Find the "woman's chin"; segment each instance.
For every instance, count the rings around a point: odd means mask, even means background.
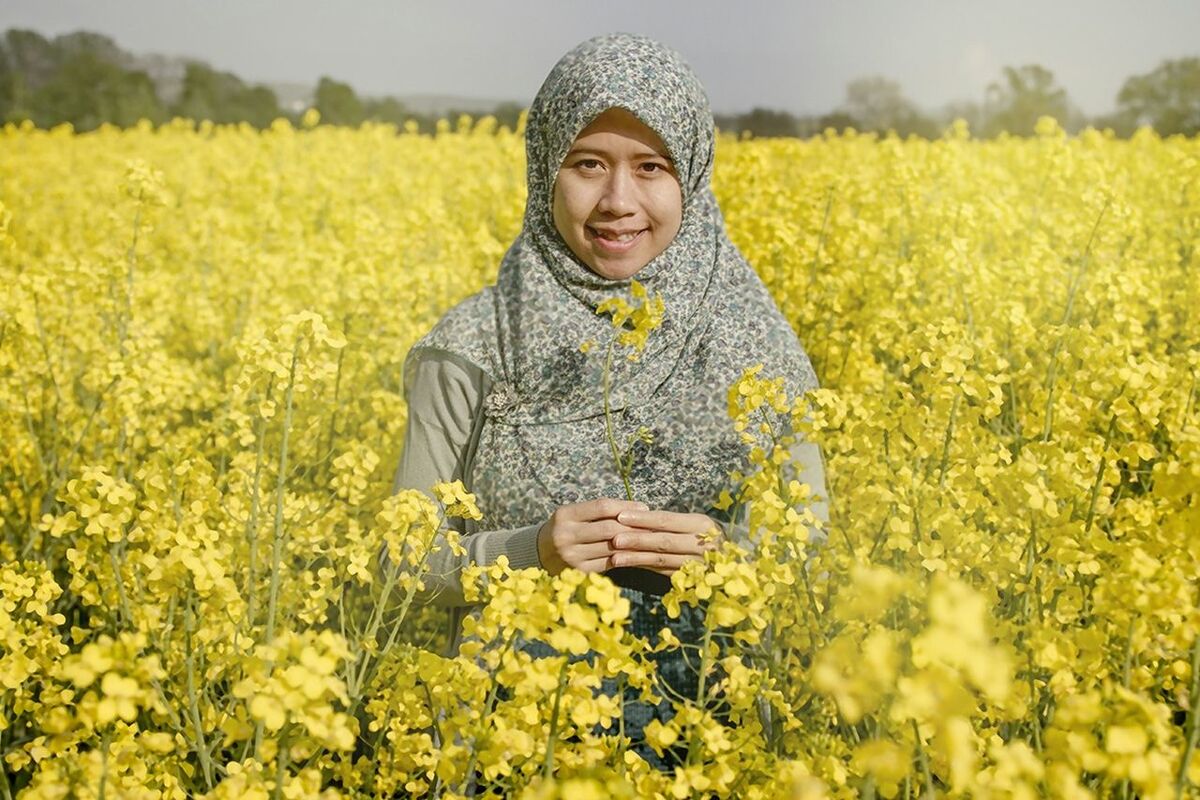
[[[593,257],[588,264],[589,268],[598,275],[609,280],[618,281],[628,279],[635,276],[649,261],[633,258],[618,259]]]

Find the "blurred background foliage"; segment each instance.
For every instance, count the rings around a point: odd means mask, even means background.
[[[82,31],[49,39],[32,30],[10,29],[0,39],[0,123],[30,120],[42,129],[69,122],[77,131],[92,130],[105,122],[126,128],[143,118],[159,124],[177,116],[223,124],[244,122],[260,130],[281,116],[297,122],[308,106],[318,109],[325,124],[355,126],[365,121],[415,123],[421,131],[433,131],[439,118],[455,119],[459,114],[492,114],[500,124],[514,128],[523,105],[516,102],[461,107],[413,108],[397,97],[362,97],[348,84],[324,75],[314,87],[251,85],[237,76],[192,59],[131,55],[106,36]],[[957,117],[967,121],[974,136],[989,138],[1004,133],[1031,136],[1039,116],[1053,116],[1069,134],[1089,126],[1127,137],[1142,125],[1152,127],[1162,136],[1200,134],[1200,56],[1164,60],[1152,72],[1127,78],[1116,96],[1113,111],[1092,118],[1075,107],[1050,70],[1038,64],[1005,67],[980,100],[955,101],[931,112],[909,101],[898,82],[883,76],[864,76],[848,83],[842,105],[819,115],[799,115],[780,109],[756,108],[744,113],[716,113],[717,125],[723,130],[745,132],[757,137],[809,137],[830,128],[935,138]]]

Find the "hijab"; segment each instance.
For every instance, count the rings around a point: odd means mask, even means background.
[[[720,491],[733,488],[729,472],[745,467],[748,451],[728,418],[728,390],[745,368],[762,362],[764,376],[782,376],[791,396],[818,386],[812,367],[797,337],[761,281],[726,235],[723,218],[710,188],[714,156],[714,124],[706,93],[694,72],[675,51],[645,36],[619,33],[594,37],[573,48],[555,64],[530,106],[525,129],[528,192],[522,230],[503,257],[495,283],[456,305],[412,348],[406,362],[406,392],[415,362],[433,350],[448,352],[479,367],[490,379],[473,463],[463,482],[475,493],[483,517],[478,529],[512,528],[544,521],[559,505],[626,494],[607,441],[602,382],[606,343],[614,333],[610,318],[594,312],[600,301],[616,295],[630,299],[631,280],[610,280],[595,273],[572,253],[553,223],[553,181],[577,134],[610,107],[624,108],[657,133],[669,152],[681,185],[683,215],[679,231],[667,248],[632,277],[664,300],[665,316],[636,362],[624,357],[619,345],[612,361],[610,399],[615,437],[622,451],[643,425],[653,438],[635,443],[631,481],[634,497],[653,508],[711,513]],[[603,343],[584,352],[580,346],[588,340]]]

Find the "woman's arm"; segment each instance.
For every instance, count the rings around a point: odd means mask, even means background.
[[[817,443],[798,438],[789,448],[790,460],[785,467],[784,476],[789,479],[794,478],[810,488],[812,501],[808,506],[822,526],[809,526],[809,551],[824,545],[828,536],[827,529],[830,522],[830,500],[828,492],[824,457]],[[749,511],[750,501],[742,505],[727,531],[734,540],[746,543],[748,539]]]
[[[408,417],[402,454],[393,484],[393,493],[405,489],[418,489],[432,496],[432,486],[439,482],[462,480],[478,434],[477,424],[486,377],[478,367],[451,354],[435,350],[424,350],[412,356],[417,360],[405,367],[405,392],[408,405]],[[446,607],[466,606],[461,580],[461,568],[473,564],[487,566],[504,554],[513,568],[540,567],[537,545],[538,524],[513,529],[469,531],[463,519],[452,518],[447,522],[464,536],[461,542],[467,553],[459,557],[451,551],[442,532],[436,538],[437,552],[431,553],[428,560],[429,573],[424,577],[425,590],[418,595],[419,601]],[[385,547],[380,559],[387,558]]]

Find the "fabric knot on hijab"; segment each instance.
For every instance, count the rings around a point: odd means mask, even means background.
[[[484,412],[491,419],[499,421],[505,420],[506,416],[519,407],[520,399],[515,390],[508,382],[502,380],[494,382],[484,401]]]
[[[448,351],[478,366],[492,382],[468,487],[475,492],[488,527],[512,527],[544,520],[558,505],[601,497],[624,497],[622,483],[609,455],[602,385],[603,352],[581,352],[581,342],[606,340],[613,334],[609,320],[594,313],[599,302],[614,295],[629,296],[630,280],[610,280],[594,272],[571,251],[553,222],[554,183],[561,164],[580,131],[609,108],[624,108],[660,136],[679,177],[683,206],[680,230],[668,246],[633,277],[665,301],[665,318],[637,361],[613,358],[610,401],[617,440],[623,443],[642,426],[653,432],[653,442],[637,444],[632,479],[635,499],[672,511],[706,511],[729,482],[729,472],[744,467],[748,451],[727,417],[727,391],[746,368],[762,362],[764,375],[782,375],[792,395],[818,385],[810,363],[797,337],[761,281],[726,235],[722,216],[710,187],[714,155],[714,120],[701,82],[677,52],[645,36],[620,33],[594,37],[573,48],[553,67],[531,105],[526,124],[527,202],[521,231],[500,264],[496,282],[449,311],[409,353],[405,381],[417,359],[434,350]]]

